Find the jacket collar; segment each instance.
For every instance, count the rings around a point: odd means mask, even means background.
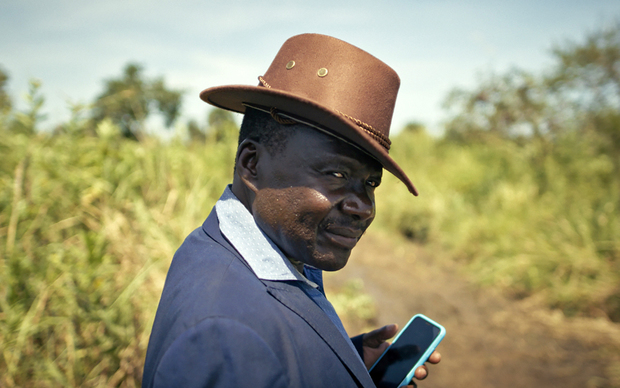
[[[317,288],[317,284],[311,282],[299,272],[270,238],[258,227],[253,216],[234,194],[229,185],[215,205],[218,218],[220,231],[242,256],[259,279],[263,280],[286,281],[300,281],[308,283],[312,287]]]
[[[375,386],[364,366],[338,330],[325,314],[308,296],[301,287],[302,282],[290,282],[261,280],[266,287],[267,291],[270,295],[304,320],[327,344],[343,363],[360,386],[370,388]],[[220,231],[217,212],[215,208],[202,225],[202,229],[214,240],[237,256],[245,265],[251,268],[239,253]]]

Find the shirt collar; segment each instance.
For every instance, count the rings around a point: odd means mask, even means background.
[[[215,206],[218,217],[220,229],[222,233],[242,256],[259,279],[274,281],[303,281],[315,289],[318,285],[304,277],[292,264],[275,244],[257,225],[252,215],[233,193],[230,186],[227,187]]]

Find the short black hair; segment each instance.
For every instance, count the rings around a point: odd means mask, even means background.
[[[286,124],[282,124],[276,121],[270,114],[260,110],[247,107],[240,129],[238,144],[240,145],[244,140],[248,139],[253,140],[261,144],[267,149],[270,154],[274,155],[282,152],[285,148],[287,140],[294,131],[295,125]]]

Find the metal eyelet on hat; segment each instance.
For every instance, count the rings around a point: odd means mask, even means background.
[[[287,63],[286,68],[288,70],[292,69],[295,65],[296,64],[294,60],[292,60]]]
[[[328,70],[326,68],[322,68],[318,70],[317,75],[320,77],[324,77],[328,74]]]

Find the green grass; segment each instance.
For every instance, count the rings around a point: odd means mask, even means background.
[[[431,138],[424,133],[405,133],[393,142],[397,145],[393,155],[409,173],[421,194],[419,198],[412,199],[396,180],[388,176],[383,189],[378,194],[378,224],[385,228],[397,228],[403,234],[423,243],[433,244],[451,259],[463,262],[473,278],[482,284],[496,285],[519,298],[535,293],[544,295],[550,307],[560,308],[568,315],[585,315],[603,312],[616,321],[620,320],[620,217],[620,178],[608,156],[588,151],[586,140],[565,138],[550,151],[533,142],[522,147],[504,140],[489,144],[455,145]]]
[[[149,138],[140,143],[121,138],[113,125],[105,121],[98,127],[98,137],[83,135],[80,122],[69,123],[62,135],[16,133],[0,127],[0,387],[111,386],[139,386],[146,347],[157,303],[171,257],[187,234],[200,225],[231,178],[235,142],[209,140],[188,145],[176,140],[166,143]],[[374,227],[401,234],[435,249],[438,259],[461,261],[479,283],[497,286],[518,297],[538,294],[568,315],[603,313],[620,320],[620,251],[619,182],[610,159],[591,152],[583,141],[567,138],[547,155],[534,143],[522,146],[507,142],[463,146],[442,142],[422,132],[404,132],[394,140],[393,156],[408,173],[422,194],[414,199],[397,180],[387,173],[377,196],[378,216]],[[373,304],[352,284],[340,295],[333,295],[334,303],[347,314],[372,314]]]
[[[53,136],[27,136],[0,130],[0,148],[4,156],[0,172],[0,308],[1,312],[0,329],[0,386],[140,386],[143,360],[156,305],[170,259],[184,237],[201,223],[230,177],[233,151],[230,144],[213,144],[188,148],[180,143],[163,144],[155,140],[137,143],[114,136],[103,138],[69,135]]]

